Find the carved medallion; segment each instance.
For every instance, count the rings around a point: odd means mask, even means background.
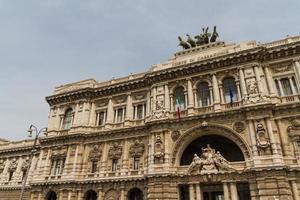
[[[233,130],[237,131],[235,132],[241,133],[246,129],[245,124],[242,122],[235,122],[233,125]]]
[[[171,133],[171,137],[174,142],[181,136],[179,135],[181,135],[179,130],[175,130]]]
[[[256,133],[257,147],[262,148],[264,149],[269,147],[270,145],[269,139],[266,136],[265,130],[263,126],[263,124],[259,123],[257,124]]]

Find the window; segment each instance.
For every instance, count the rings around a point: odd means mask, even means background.
[[[113,159],[112,162],[112,170],[114,173],[117,169],[118,159]]]
[[[120,123],[124,121],[125,115],[125,108],[117,108],[119,109],[115,109],[115,121],[114,119],[115,123]]]
[[[134,119],[143,119],[145,116],[145,110],[146,106],[145,104],[142,104],[134,106]]]
[[[210,92],[208,84],[209,83],[203,82],[198,85],[198,105],[201,107],[205,107],[210,105],[211,103],[210,96]]]
[[[54,175],[61,175],[63,172],[64,167],[65,163],[65,158],[61,158],[57,159],[53,159],[52,162],[51,173]]]
[[[105,124],[106,120],[106,111],[102,111],[98,113],[97,114],[97,125],[101,126]]]
[[[27,170],[22,170],[22,182],[24,180],[26,175],[27,175]]]
[[[237,89],[234,78],[227,78],[223,80],[223,89],[225,100],[226,103],[230,103],[238,100],[237,97]]]
[[[276,78],[275,83],[278,93],[279,96],[286,96],[296,94],[298,93],[298,90],[295,79],[294,77],[288,77],[290,78],[285,78],[277,79]]]
[[[91,173],[95,173],[97,170],[97,161],[92,161]]]
[[[11,181],[14,173],[14,171],[9,171],[9,174],[8,181]]]
[[[71,126],[73,121],[73,111],[70,107],[70,109],[68,109],[65,113],[63,120],[62,129],[70,129]]]
[[[175,104],[176,110],[184,110],[186,107],[186,103],[185,98],[184,89],[183,87],[179,87],[175,89],[174,94]]]
[[[139,157],[134,157],[133,160],[133,166],[134,170],[138,170],[139,168],[139,161],[140,161]]]

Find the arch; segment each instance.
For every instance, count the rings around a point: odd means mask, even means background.
[[[175,143],[173,149],[172,159],[172,163],[177,166],[180,165],[180,160],[184,151],[190,143],[196,139],[206,135],[217,135],[222,136],[234,142],[241,150],[245,159],[245,160],[249,160],[251,156],[250,149],[246,142],[244,140],[238,133],[231,129],[223,125],[212,123],[203,122],[203,123],[197,125],[189,129],[182,134]]]
[[[93,190],[88,190],[85,194],[84,196],[84,200],[97,200],[97,193]]]
[[[234,142],[227,138],[223,136],[213,134],[211,135],[205,135],[198,138],[192,141],[186,148],[183,152],[183,153],[180,159],[180,165],[190,165],[192,162],[194,158],[194,154],[196,154],[200,157],[201,152],[204,153],[202,149],[207,147],[207,145],[211,145],[209,146],[214,149],[216,152],[220,152],[221,154],[227,161],[232,162],[236,162],[245,161],[244,155],[240,149]]]
[[[128,193],[127,198],[129,200],[143,200],[143,193],[140,189],[135,187],[135,188],[130,189]]]
[[[49,191],[46,195],[45,200],[57,200],[57,196],[56,192],[52,191]]]

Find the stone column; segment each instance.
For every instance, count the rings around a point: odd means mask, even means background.
[[[151,104],[150,97],[150,93],[148,90],[146,97],[147,95],[146,99],[147,97],[146,108],[146,117],[150,116],[151,112]]]
[[[188,112],[189,116],[191,114],[193,114],[194,102],[193,91],[192,82],[190,78],[186,81],[188,81],[188,87],[187,94],[188,104],[187,109],[188,107]]]
[[[41,193],[41,190],[38,194],[38,200],[41,200],[42,193],[41,195],[42,191]]]
[[[121,200],[125,200],[126,199],[125,194],[124,186],[121,186],[120,190],[121,188],[120,199]]]
[[[261,83],[260,74],[259,70],[259,66],[260,65],[256,64],[254,66],[254,71],[257,83],[259,93],[263,93],[263,91]]]
[[[239,102],[240,100],[241,102],[242,98],[241,92],[240,85],[239,83],[236,83],[237,91],[237,96]]]
[[[95,102],[91,102],[91,108],[89,120],[89,126],[94,126],[96,122],[95,117],[96,116],[95,109],[96,105],[95,107]]]
[[[279,119],[275,120],[275,121],[277,125],[277,129],[279,133],[281,139],[282,145],[282,149],[284,157],[285,156],[292,156],[289,143],[289,137],[286,133],[286,129],[283,129],[284,125],[282,124],[281,119]]]
[[[267,82],[268,87],[270,96],[274,96],[276,93],[275,87],[274,85],[274,81],[272,77],[272,75],[269,70],[269,66],[267,65],[264,66],[265,75]]]
[[[280,79],[277,79],[277,80],[279,87],[281,96],[284,96],[285,95],[283,89]]]
[[[266,121],[267,126],[267,130],[268,132],[271,145],[272,150],[274,155],[277,155],[278,153],[277,146],[274,135],[272,125],[270,118],[267,118]]]
[[[77,195],[78,193],[77,200],[82,200],[83,198],[83,194],[81,190],[78,190]]]
[[[202,193],[201,189],[200,184],[196,184],[196,200],[202,200]]]
[[[98,190],[98,199],[96,200],[103,200],[104,199],[103,195],[103,191],[102,187],[99,187]]]
[[[72,190],[69,190],[68,193],[68,200],[71,200],[72,194]]]
[[[132,120],[133,116],[133,110],[132,99],[131,94],[128,94],[127,99],[126,107],[126,111],[125,122],[128,122],[126,123],[130,122]],[[125,124],[127,125],[129,124]]]
[[[219,85],[219,89],[221,98],[221,103],[227,103],[224,96],[223,90],[223,86],[221,85]]]
[[[248,122],[248,126],[249,132],[251,143],[253,156],[258,156],[258,154],[256,140],[255,134],[256,134],[254,129],[254,125],[252,120],[249,120]]]
[[[58,200],[63,200],[63,190],[61,190],[60,189],[59,194]]]
[[[293,200],[300,200],[299,195],[297,184],[296,180],[292,180],[291,182],[292,188]]]
[[[79,148],[79,144],[76,145],[75,155],[74,159],[73,164],[72,174],[75,175],[76,173],[76,169],[78,154]]]
[[[218,82],[215,74],[212,75],[213,89],[214,103],[216,104],[220,104],[220,95],[219,91]]]
[[[110,98],[108,103],[107,118],[107,124],[111,124],[113,123],[114,113],[112,98]]]
[[[194,186],[195,185],[191,184],[189,186],[189,195],[190,199],[188,200],[195,200]]]
[[[167,111],[170,111],[170,97],[168,85],[166,84],[164,88],[165,88],[165,106],[164,106]]]
[[[229,192],[228,183],[227,182],[223,182],[223,186],[224,200],[230,200],[229,196]]]
[[[230,185],[231,200],[238,200],[237,186],[235,182],[231,182]]]
[[[295,71],[296,77],[298,81],[299,84],[300,78],[300,65],[299,60],[300,62],[300,57],[298,57],[293,60],[294,62]]]
[[[156,90],[156,86],[152,88],[152,96],[153,100],[152,104],[153,106],[152,105],[152,110],[156,110],[156,93],[157,95]]]
[[[289,83],[290,83],[293,95],[297,94],[297,92],[294,85],[293,80],[292,82],[292,77],[288,77],[289,79]]]
[[[241,93],[242,99],[247,95],[247,90],[245,80],[243,69],[244,68],[239,68],[239,76],[241,89]]]

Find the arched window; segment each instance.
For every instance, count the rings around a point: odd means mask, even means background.
[[[57,200],[57,196],[55,192],[53,191],[49,191],[46,196],[46,200]]]
[[[197,89],[198,97],[198,105],[201,107],[205,107],[211,105],[211,103],[209,87],[208,83],[204,82],[202,82],[198,85]]]
[[[63,120],[62,129],[70,129],[71,126],[73,121],[73,110],[70,108],[66,110]]]
[[[128,193],[128,200],[141,200],[145,199],[143,197],[143,192],[138,188],[132,188]]]
[[[183,87],[179,87],[175,89],[174,92],[174,102],[176,110],[184,110],[186,107],[186,103],[185,98],[184,89]]]
[[[233,78],[225,78],[223,81],[223,89],[225,100],[226,103],[230,103],[238,100],[237,97],[237,88],[235,83],[235,79]]]
[[[83,199],[88,200],[97,200],[97,193],[95,191],[91,190],[87,191],[85,194],[85,198]]]

